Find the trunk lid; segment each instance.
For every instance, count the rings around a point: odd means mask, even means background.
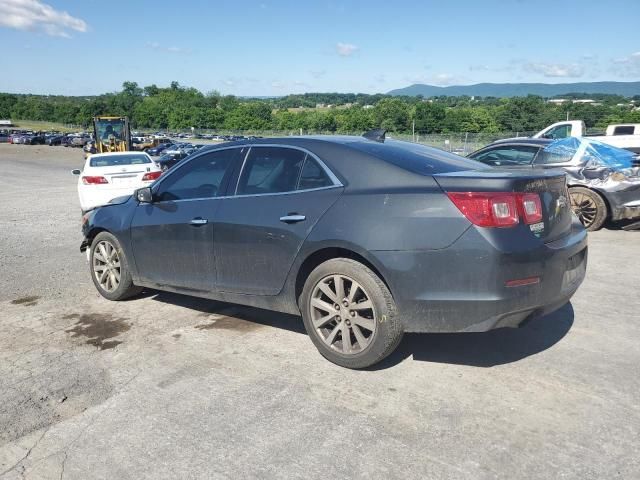
[[[565,174],[561,171],[540,171],[524,168],[506,170],[494,169],[471,171],[462,171],[437,174],[433,177],[445,192],[496,192],[537,193],[540,197],[543,213],[542,222],[528,226],[534,235],[546,242],[550,242],[560,238],[570,233],[572,224],[572,215]]]
[[[104,167],[104,171],[103,176],[107,179],[109,183],[115,187],[125,187],[134,186],[140,184],[142,177],[147,173],[151,171],[151,164],[133,164],[129,165],[121,165],[109,167]]]

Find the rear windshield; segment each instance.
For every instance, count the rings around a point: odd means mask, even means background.
[[[491,168],[484,164],[443,150],[415,143],[387,140],[383,143],[358,141],[349,144],[349,146],[365,153],[376,157],[407,170],[424,175],[430,175],[458,171],[487,169]]]
[[[92,157],[90,161],[90,167],[104,167],[124,165],[147,164],[151,163],[150,159],[147,155],[141,154],[129,154],[125,155],[112,155],[108,156]]]

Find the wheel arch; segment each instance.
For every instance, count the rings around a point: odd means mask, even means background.
[[[595,188],[590,187],[592,186],[581,184],[569,184],[568,189],[570,190],[577,187],[584,188],[597,194],[603,201],[605,205],[607,210],[606,215],[606,220],[611,220],[612,210],[611,203],[605,191]]]
[[[109,230],[103,227],[93,227],[85,234],[85,239],[82,244],[85,249],[89,249],[93,243],[93,239],[101,232],[105,232],[112,233]],[[85,251],[82,249],[81,247],[81,251]]]
[[[382,281],[387,286],[393,297],[393,291],[387,280],[381,271],[369,257],[365,256],[364,252],[359,252],[355,249],[349,246],[339,245],[333,246],[324,246],[309,253],[302,262],[296,272],[294,286],[294,291],[296,304],[298,304],[306,280],[311,272],[319,265],[329,260],[336,258],[348,258],[363,264],[374,272]]]

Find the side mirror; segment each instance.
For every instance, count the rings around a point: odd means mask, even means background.
[[[70,172],[74,175],[79,175],[81,174],[81,170],[79,169],[74,169]]]
[[[153,199],[152,192],[150,187],[145,187],[137,190],[135,195],[138,202],[143,203],[152,203]]]

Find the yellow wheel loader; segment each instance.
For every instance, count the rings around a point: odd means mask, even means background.
[[[122,152],[132,150],[131,134],[128,117],[103,116],[93,117],[94,136],[95,144],[95,153]]]

